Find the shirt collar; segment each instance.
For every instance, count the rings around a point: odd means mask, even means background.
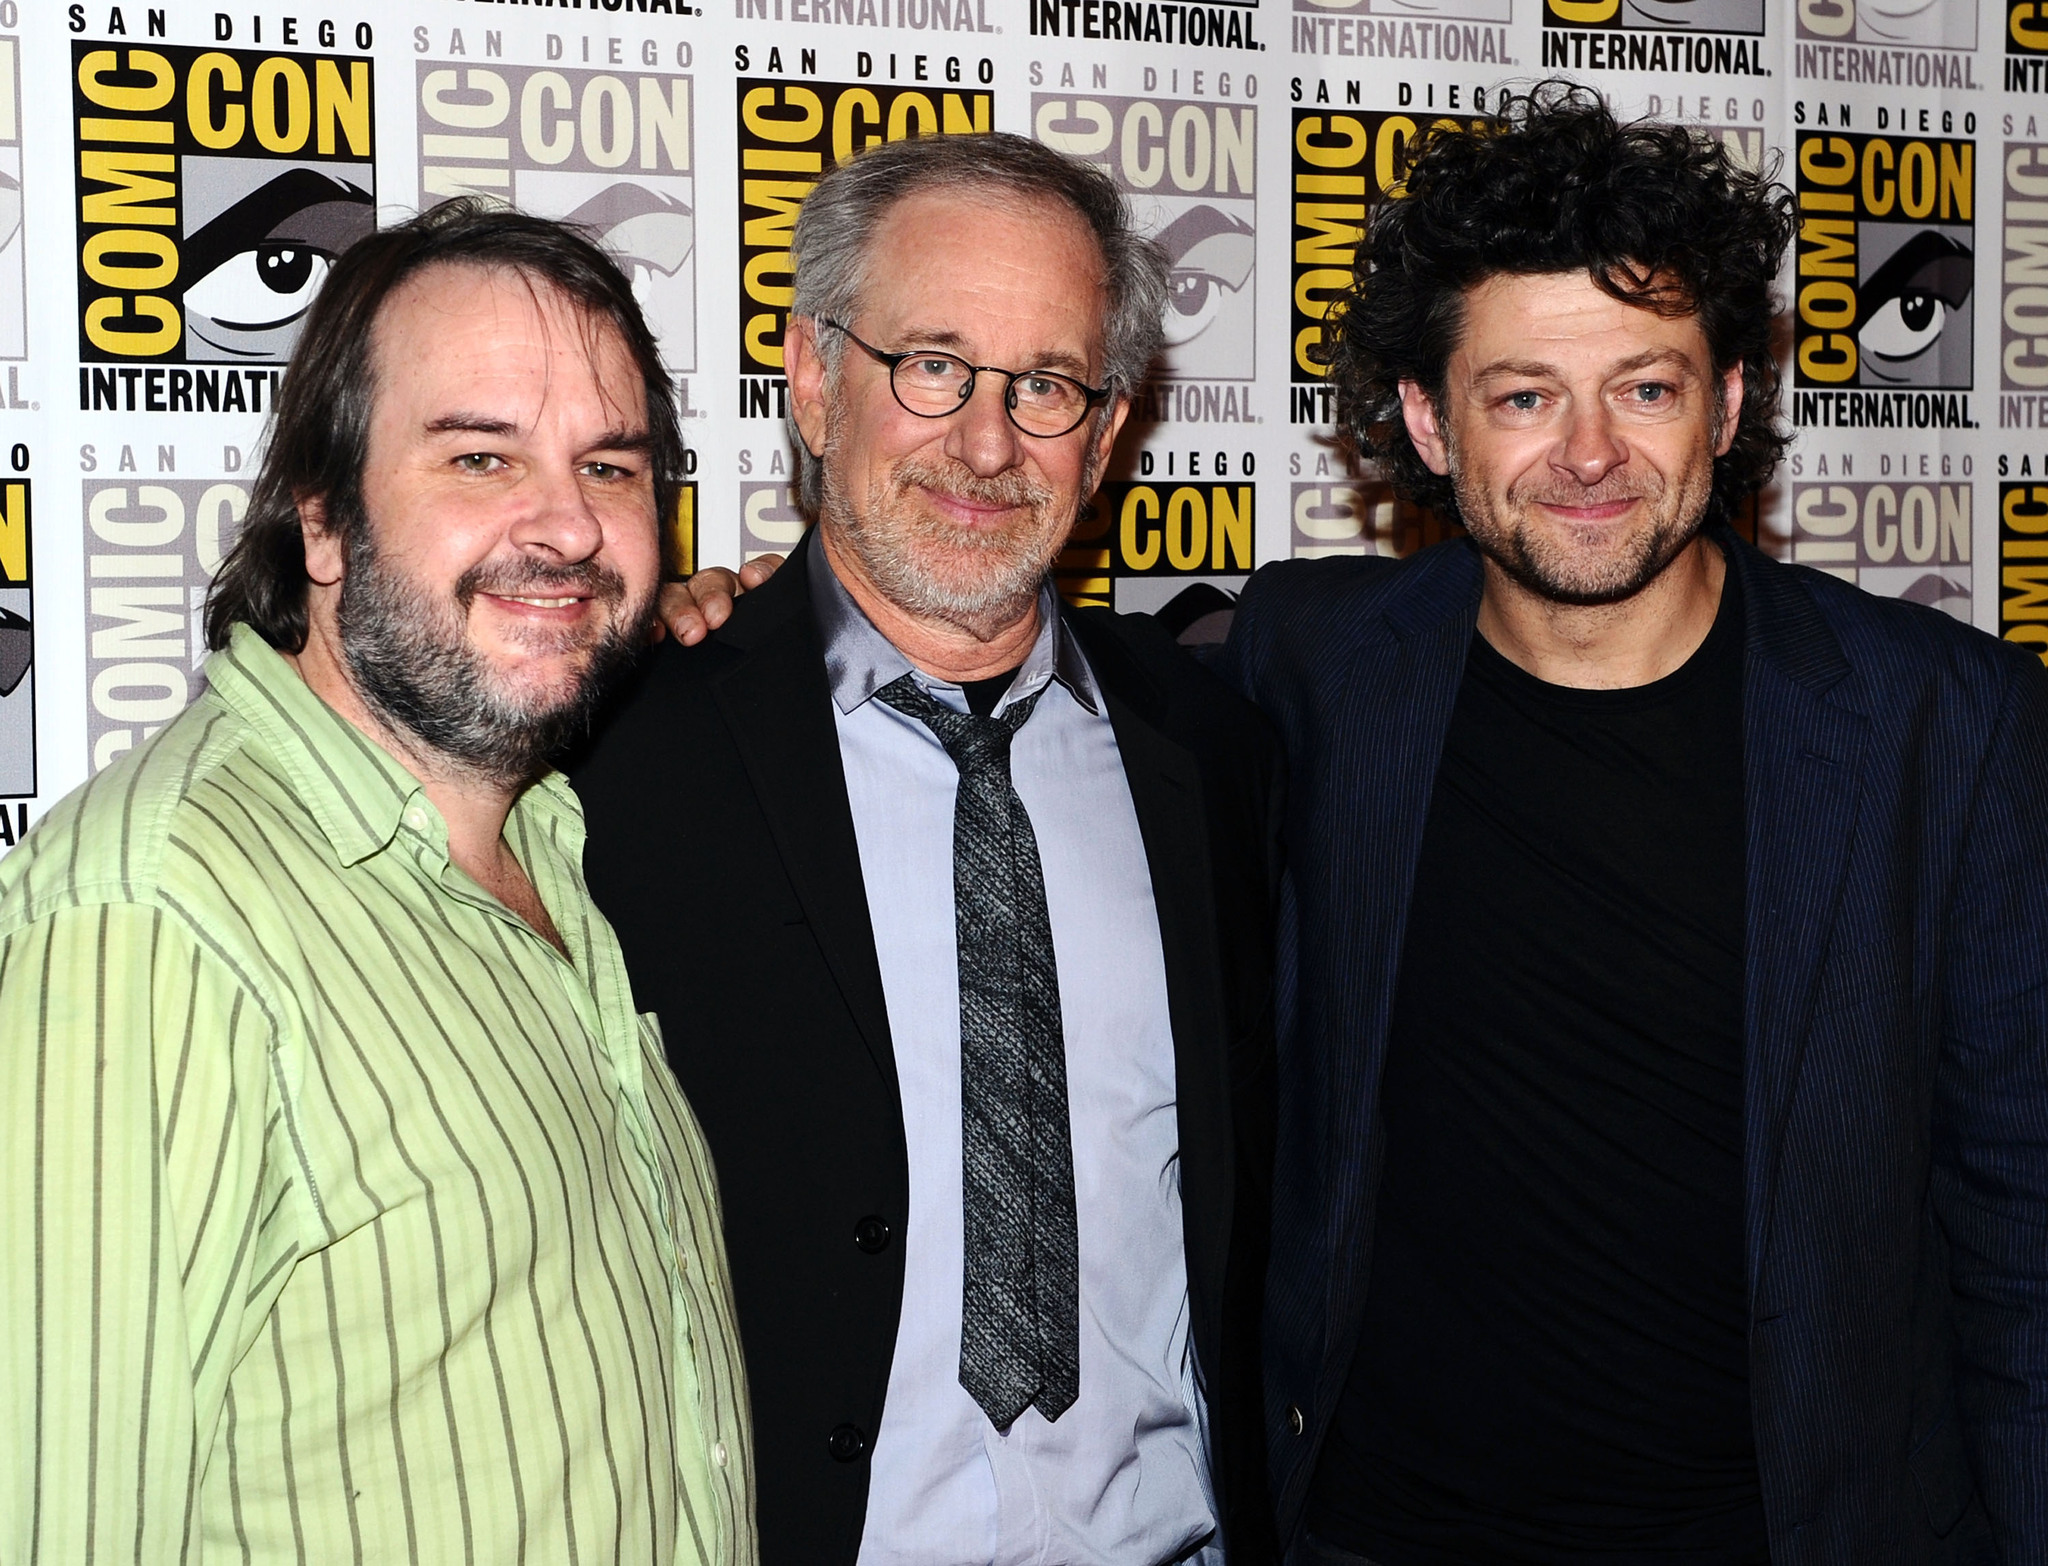
[[[244,623],[232,628],[229,645],[209,658],[204,668],[211,694],[255,730],[330,843],[340,864],[350,867],[385,849],[404,826],[446,854],[446,824],[418,781],[387,750],[321,700],[290,662]],[[580,840],[581,812],[572,790],[559,773],[550,773],[520,795],[514,812],[538,809],[546,816],[562,816]]]
[[[934,691],[959,691],[959,687],[917,670],[875,626],[835,574],[820,539],[810,545],[810,584],[813,612],[824,648],[828,680],[836,706],[849,714],[871,698],[878,689],[906,673],[914,673],[921,684]],[[1064,619],[1058,597],[1049,581],[1040,590],[1040,627],[1038,636],[997,710],[1034,693],[1053,680],[1061,684],[1087,712],[1101,716],[1101,692],[1076,638]]]

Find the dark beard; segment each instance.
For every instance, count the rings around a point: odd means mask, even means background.
[[[596,601],[615,606],[625,602],[626,584],[616,572],[588,561],[560,569],[536,563],[472,567],[459,578],[450,599],[439,600],[385,566],[370,537],[371,527],[360,519],[347,530],[346,569],[337,613],[343,652],[355,688],[371,709],[430,751],[495,782],[517,784],[538,777],[552,757],[586,735],[604,698],[633,663],[645,640],[653,604],[652,591],[592,644],[584,674],[571,694],[550,703],[519,699],[496,688],[489,665],[469,641],[466,626],[470,607],[478,591],[546,597],[571,587],[588,590]]]

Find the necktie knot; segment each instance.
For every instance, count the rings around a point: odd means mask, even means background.
[[[970,712],[959,712],[939,701],[908,673],[876,690],[876,699],[924,724],[938,740],[963,776],[971,776],[996,768],[1007,769],[1013,737],[1031,715],[1042,691],[1013,703],[999,715],[986,717]]]

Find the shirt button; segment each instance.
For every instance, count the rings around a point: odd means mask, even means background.
[[[1298,1405],[1290,1405],[1287,1411],[1287,1421],[1290,1432],[1297,1437],[1303,1434],[1305,1426],[1304,1414]]]
[[[426,827],[426,818],[424,812],[415,807],[407,811],[405,818],[406,824],[415,831],[424,831]]]
[[[867,1443],[864,1432],[853,1424],[843,1424],[834,1428],[829,1435],[827,1443],[829,1453],[834,1460],[843,1463],[853,1462],[864,1453]]]
[[[715,1443],[712,1452],[713,1461],[719,1469],[723,1470],[728,1466],[729,1454],[726,1445],[722,1441]]]
[[[892,1233],[891,1228],[887,1221],[878,1215],[869,1215],[859,1219],[854,1228],[854,1240],[860,1250],[871,1255],[880,1253],[888,1247]]]

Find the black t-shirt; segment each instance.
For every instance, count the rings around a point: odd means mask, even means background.
[[[1744,805],[1741,729],[1742,611],[1732,570],[1710,635],[1680,670],[1643,688],[1583,691],[1539,682],[1475,635],[1430,806],[1408,924],[1380,1099],[1387,1136],[1367,1299],[1356,1356],[1313,1484],[1310,1530],[1385,1565],[1594,1561],[1729,1566],[1767,1560],[1748,1391],[1742,1171]]]

